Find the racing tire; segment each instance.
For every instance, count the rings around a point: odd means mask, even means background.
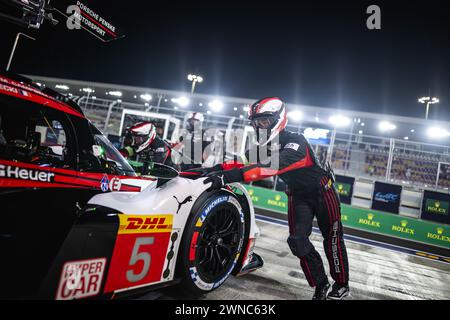
[[[225,190],[221,190],[216,192],[203,194],[196,202],[193,207],[184,232],[177,263],[179,274],[182,279],[181,285],[186,296],[187,293],[190,297],[199,296],[219,288],[231,274],[239,259],[243,246],[245,234],[245,221],[242,207],[235,195]]]

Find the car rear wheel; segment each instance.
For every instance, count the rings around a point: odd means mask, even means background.
[[[222,190],[204,197],[204,201],[200,198],[194,206],[183,236],[181,251],[179,257],[179,269],[182,269],[183,287],[193,294],[203,294],[214,290],[223,284],[233,270],[238,260],[243,246],[245,231],[245,222],[242,208],[238,200],[232,193]]]

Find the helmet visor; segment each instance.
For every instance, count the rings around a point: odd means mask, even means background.
[[[268,115],[266,116],[260,116],[256,118],[251,121],[254,128],[259,129],[267,129],[265,130],[271,129],[274,124],[276,120],[274,116],[272,115]]]
[[[146,142],[146,141],[148,138],[148,136],[143,136],[133,135],[133,146],[139,146]]]

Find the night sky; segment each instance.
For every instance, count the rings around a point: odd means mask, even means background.
[[[141,86],[174,90],[190,90],[190,84],[185,77],[189,73],[199,73],[206,80],[197,86],[195,92],[249,98],[278,95],[287,102],[417,117],[424,117],[424,107],[417,102],[418,97],[430,94],[440,98],[441,103],[431,109],[430,118],[450,121],[450,23],[444,1],[320,1],[272,2],[240,1],[246,4],[229,1],[98,1],[87,0],[93,9],[108,18],[126,34],[125,38],[105,44],[84,31],[68,31],[62,16],[58,27],[51,27],[48,22],[36,32],[0,21],[1,49],[0,62],[6,64],[15,35],[19,30],[38,37],[37,41],[21,39],[13,64],[13,70],[22,73]],[[367,30],[366,25],[366,7],[374,3],[381,7],[381,30]],[[58,0],[59,7],[63,7],[64,0]]]

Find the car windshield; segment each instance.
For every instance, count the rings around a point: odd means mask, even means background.
[[[126,175],[131,176],[136,176],[135,172],[125,159],[120,153],[106,137],[101,134],[94,134],[95,143],[100,146],[101,146],[102,150],[102,154],[100,156],[106,161],[115,163],[115,168],[118,174]]]

